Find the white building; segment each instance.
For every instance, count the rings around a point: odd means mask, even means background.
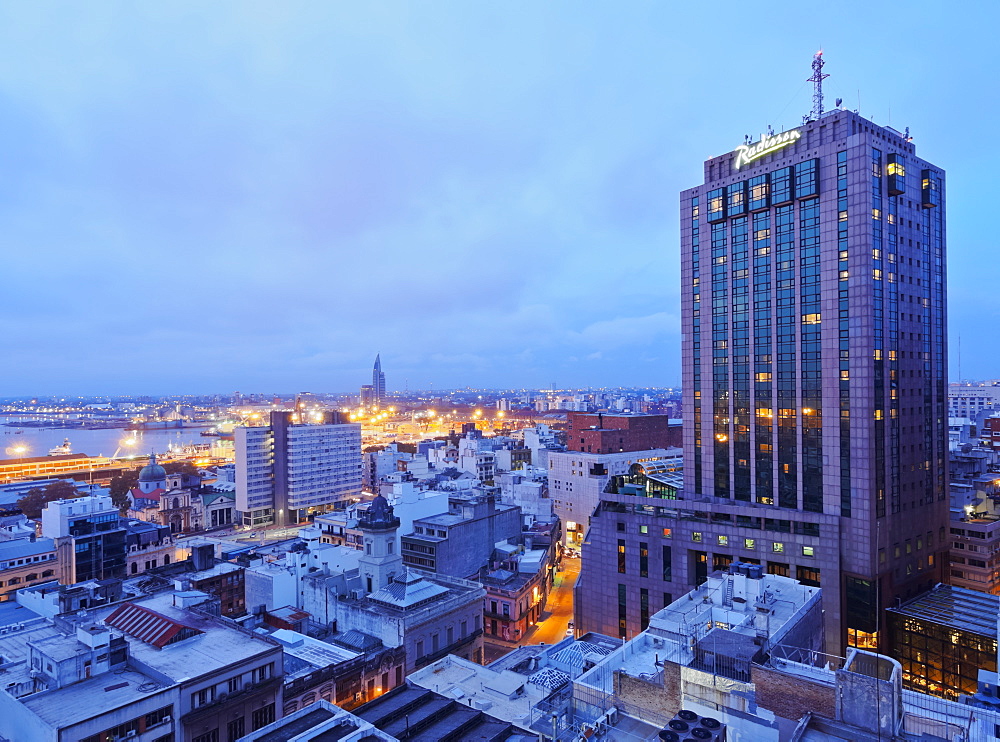
[[[209,615],[189,609],[190,604],[207,600],[207,594],[187,592],[162,594],[132,603],[126,602],[62,616],[56,621],[45,619],[8,625],[0,636],[0,648],[5,664],[5,681],[0,692],[0,734],[4,739],[55,742],[66,740],[130,740],[144,742],[160,740],[233,739],[273,722],[281,712],[282,648],[275,642],[254,636]]]
[[[325,422],[317,424],[293,424],[293,413],[271,412],[270,425],[263,427],[241,427],[235,429],[237,508],[243,515],[243,524],[254,527],[271,523],[284,525],[298,522],[308,514],[327,512],[360,496],[362,480],[361,428],[360,424],[341,424],[337,413],[326,413]]]
[[[991,381],[980,384],[949,384],[948,389],[948,416],[952,418],[969,418],[975,421],[979,413],[1000,409],[1000,385],[995,381]]]
[[[662,461],[669,467],[681,468],[683,449],[671,448],[640,451],[599,454],[570,451],[549,453],[549,496],[552,500],[554,511],[562,522],[564,538],[567,543],[580,543],[590,519],[611,476],[627,474],[631,466],[638,462]]]
[[[549,496],[548,483],[548,470],[536,467],[526,467],[517,471],[500,473],[497,477],[496,483],[500,490],[501,503],[520,507],[523,516],[531,516],[532,519],[549,520],[553,514],[553,501]]]

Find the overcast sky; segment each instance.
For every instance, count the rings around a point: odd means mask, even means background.
[[[487,2],[275,2],[6,3],[0,12],[0,394],[202,393],[232,391],[348,391],[369,380],[374,355],[381,352],[388,388],[669,385],[679,383],[678,191],[700,183],[702,162],[768,127],[793,127],[810,108],[809,63],[816,48],[825,48],[828,104],[837,96],[878,123],[911,128],[919,154],[948,171],[952,378],[957,377],[957,336],[963,336],[962,377],[1000,377],[995,210],[997,93],[994,52],[999,5],[912,2],[883,11],[880,3]]]

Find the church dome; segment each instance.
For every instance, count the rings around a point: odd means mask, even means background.
[[[150,453],[149,464],[142,468],[140,471],[138,479],[139,482],[157,482],[165,480],[166,476],[166,472],[164,468],[157,464],[155,454]]]

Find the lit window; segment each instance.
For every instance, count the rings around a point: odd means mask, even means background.
[[[784,553],[784,544],[779,542],[774,542],[772,545],[773,553]]]
[[[812,325],[813,324],[819,324],[821,321],[821,313],[812,313],[808,314],[802,314],[802,324]]]
[[[717,539],[718,541],[718,545],[723,546],[728,546],[728,536],[723,535],[719,535]]]
[[[703,534],[700,532],[693,532],[692,535],[692,540],[696,542],[702,542],[703,538]]]
[[[755,543],[755,539],[749,538],[744,539],[744,548],[750,550],[754,550],[756,547]]]
[[[639,530],[641,534],[646,534],[648,531],[648,527],[644,525],[640,526]]]
[[[663,527],[662,532],[663,537],[667,538],[671,538],[672,536],[672,529],[670,528],[664,528]]]
[[[814,555],[814,546],[802,546],[802,556],[813,557]]]

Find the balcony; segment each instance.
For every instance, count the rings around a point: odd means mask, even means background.
[[[238,691],[231,693],[220,693],[211,701],[188,712],[180,717],[181,721],[186,725],[219,713],[225,704],[243,702],[255,695],[271,692],[277,693],[283,682],[283,676],[275,676],[266,680],[253,684],[247,683]]]
[[[443,648],[428,654],[423,655],[415,660],[415,667],[420,668],[437,660],[449,654],[457,653],[458,650],[474,642],[477,638],[483,634],[483,629],[478,629],[467,636]]]

